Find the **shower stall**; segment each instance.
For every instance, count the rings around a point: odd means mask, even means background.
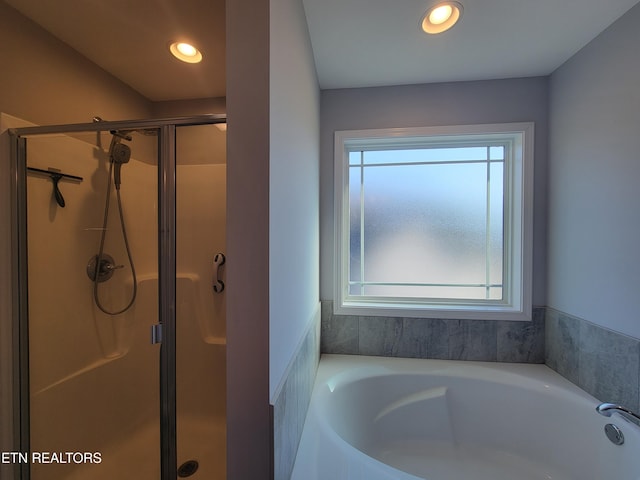
[[[197,117],[109,122],[95,118],[92,123],[49,126],[21,126],[10,130],[12,151],[14,282],[14,400],[16,443],[19,453],[14,462],[22,480],[127,479],[224,479],[226,450],[225,406],[226,364],[225,301],[226,147],[224,114]]]

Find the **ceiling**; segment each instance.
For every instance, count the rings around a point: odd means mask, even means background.
[[[640,0],[461,0],[465,9],[461,21],[449,31],[437,36],[425,35],[418,27],[421,16],[434,0],[303,0],[320,84],[322,89],[488,79],[548,75]],[[60,39],[152,101],[216,97],[225,96],[225,0],[3,0]],[[167,48],[169,42],[178,39],[191,41],[203,51],[204,59],[200,65],[184,64],[171,57]]]
[[[305,6],[320,84],[322,89],[361,86],[394,85],[534,76],[550,74],[635,4],[638,0],[459,0],[463,7],[463,14],[459,23],[450,30],[439,35],[426,35],[419,27],[421,17],[434,0],[303,0]]]
[[[225,96],[225,0],[3,0],[7,3],[92,61],[152,101],[158,101],[218,97]],[[189,41],[201,49],[204,59],[200,64],[188,64],[175,59],[168,51],[169,43],[176,40]]]

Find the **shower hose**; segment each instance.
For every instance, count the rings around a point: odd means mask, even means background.
[[[102,305],[99,299],[98,290],[99,278],[98,274],[102,260],[108,221],[114,163],[115,162],[111,161],[108,175],[106,199],[104,213],[103,226],[101,232],[101,237],[99,250],[93,284],[93,295],[96,306],[105,314],[115,316],[123,313],[130,309],[134,303],[137,295],[137,282],[135,268],[128,240],[125,226],[119,185],[116,186],[116,191],[120,222],[123,239],[125,246],[132,275],[133,285],[133,289],[131,299],[125,307],[119,310],[113,311],[109,310]]]

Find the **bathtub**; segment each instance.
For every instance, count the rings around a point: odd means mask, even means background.
[[[640,480],[640,429],[615,413],[610,419],[595,412],[598,401],[544,365],[511,364],[333,355],[322,355],[313,392],[292,475],[292,480],[419,480]],[[617,446],[609,441],[604,432],[606,423],[613,423],[623,431],[625,444]]]

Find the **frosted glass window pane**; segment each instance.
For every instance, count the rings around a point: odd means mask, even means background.
[[[493,160],[504,160],[504,147],[502,146],[493,146],[495,147],[490,147],[490,159]]]
[[[472,287],[462,286],[429,286],[413,285],[409,286],[387,285],[364,285],[364,295],[369,296],[386,296],[410,298],[456,299],[460,300],[464,299],[483,300],[487,298],[486,289],[485,285]],[[359,296],[359,292],[354,294]],[[497,299],[502,298],[499,295]]]
[[[502,287],[492,287],[491,289],[490,287],[488,299],[493,300],[499,300],[503,299],[503,291]]]
[[[349,205],[350,245],[349,278],[353,281],[361,281],[361,192],[361,167],[350,167],[349,172]],[[353,294],[361,294],[359,290]]]
[[[491,163],[490,178],[490,224],[489,258],[490,278],[489,280],[491,284],[502,284],[503,280],[504,218],[503,197],[504,193],[503,182],[504,169],[502,163]]]
[[[486,164],[437,164],[433,165],[373,167],[364,169],[364,246],[364,281],[389,283],[484,284],[486,279],[486,198],[487,180]]]
[[[364,151],[364,163],[368,165],[392,163],[413,163],[436,162],[465,161],[479,161],[487,159],[487,147],[454,147],[452,148],[405,149],[394,150]]]

